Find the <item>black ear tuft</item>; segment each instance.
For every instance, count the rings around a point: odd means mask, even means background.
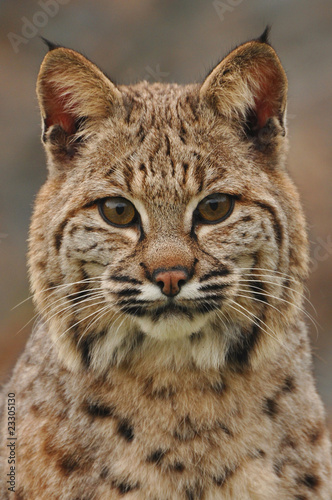
[[[51,51],[62,46],[59,46],[61,45],[55,44],[52,42],[41,36],[40,37],[47,47],[48,47],[49,51]]]
[[[271,27],[270,25],[267,25],[264,31],[261,36],[256,40],[259,41],[259,42],[269,44],[269,38]]]

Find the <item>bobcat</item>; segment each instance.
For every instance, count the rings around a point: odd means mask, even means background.
[[[261,37],[243,44],[228,54],[210,73],[202,84],[180,85],[142,82],[131,86],[116,86],[92,63],[74,50],[52,45],[43,62],[37,84],[49,175],[37,198],[30,233],[29,268],[34,301],[40,318],[3,394],[1,498],[21,500],[99,500],[116,499],[167,500],[332,499],[330,444],[322,404],[314,385],[303,301],[303,284],[308,272],[307,236],[297,191],[285,169],[287,146],[285,121],[287,77],[265,31]],[[16,399],[16,463],[10,470],[7,407]]]

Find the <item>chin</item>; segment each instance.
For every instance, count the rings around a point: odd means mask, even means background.
[[[190,337],[194,333],[198,333],[199,330],[202,329],[207,322],[209,314],[199,315],[189,318],[184,314],[180,312],[176,314],[168,314],[166,313],[162,315],[156,320],[148,316],[137,319],[140,329],[148,336],[161,341],[173,340],[177,340]]]

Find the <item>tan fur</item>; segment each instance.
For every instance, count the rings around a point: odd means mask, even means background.
[[[4,393],[15,392],[17,401],[18,455],[16,493],[9,493],[3,480],[0,498],[21,499],[101,500],[123,498],[145,500],[201,500],[331,499],[331,450],[324,419],[324,411],[311,374],[311,357],[303,307],[303,285],[308,269],[307,236],[298,194],[285,168],[286,151],[285,122],[287,79],[276,54],[269,44],[261,39],[246,43],[234,50],[208,75],[203,85],[147,84],[115,87],[95,65],[72,50],[57,47],[46,55],[36,84],[44,127],[43,135],[50,173],[37,198],[31,227],[29,261],[31,284],[40,319]],[[139,224],[123,228],[107,224],[98,209],[98,200],[115,196],[131,201],[139,214]],[[202,223],[195,214],[198,205],[207,195],[223,193],[234,197],[234,210],[225,220],[212,224]],[[154,278],[157,270],[185,269],[189,278],[174,298],[165,297]],[[2,450],[1,475],[6,477],[6,455]],[[6,440],[6,417],[2,433]]]

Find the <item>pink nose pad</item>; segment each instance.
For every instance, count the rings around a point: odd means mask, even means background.
[[[153,274],[153,278],[155,282],[160,288],[163,294],[167,296],[172,297],[176,295],[180,292],[181,287],[188,281],[188,272],[184,269],[166,269],[164,270],[158,270]]]

